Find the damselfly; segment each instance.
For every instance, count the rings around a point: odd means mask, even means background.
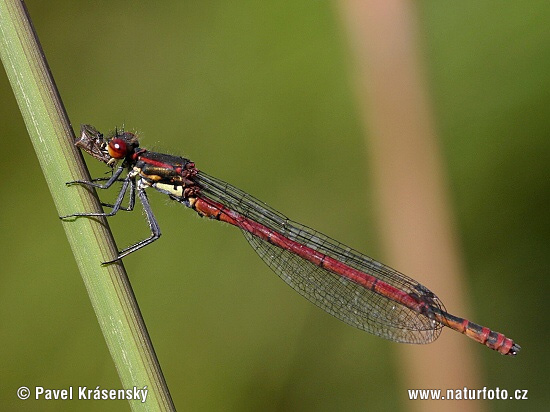
[[[423,344],[432,342],[440,335],[443,325],[453,329],[505,355],[516,355],[521,347],[502,334],[450,314],[436,295],[418,282],[320,233],[293,221],[250,195],[227,183],[202,172],[188,159],[167,154],[152,152],[140,147],[137,137],[131,132],[119,131],[106,138],[91,125],[82,125],[80,138],[75,144],[95,158],[107,164],[113,171],[111,178],[101,178],[90,181],[74,181],[67,184],[79,184],[104,189],[111,187],[116,182],[122,182],[122,186],[114,205],[102,204],[113,209],[108,213],[76,213],[62,218],[82,216],[113,216],[120,210],[134,210],[136,192],[144,210],[151,232],[150,237],[120,251],[115,259],[104,264],[112,263],[157,240],[162,233],[151,209],[145,190],[151,187],[194,210],[201,216],[225,222],[240,228],[251,246],[270,268],[297,292],[332,315],[350,325],[395,342]],[[122,208],[123,200],[129,191],[129,205]]]

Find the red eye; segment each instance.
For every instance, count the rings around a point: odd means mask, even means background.
[[[118,138],[114,138],[109,142],[108,146],[108,150],[109,154],[112,158],[118,159],[122,159],[126,157],[128,153],[128,148],[126,142],[122,139]]]

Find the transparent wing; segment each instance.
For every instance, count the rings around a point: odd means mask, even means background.
[[[407,343],[430,343],[438,337],[443,325],[399,303],[312,263],[293,253],[272,244],[242,229],[245,237],[264,262],[282,279],[300,294],[335,317],[351,325],[368,332],[393,341]],[[435,307],[445,310],[441,301],[428,289],[414,280],[389,267],[382,264],[308,227],[292,221],[269,206],[231,185],[199,171],[195,179],[201,190],[200,196],[213,200],[249,219],[253,220],[290,239],[337,260],[353,268],[370,275],[404,292],[414,294]]]

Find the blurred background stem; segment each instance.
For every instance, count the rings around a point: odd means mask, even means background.
[[[429,91],[424,76],[422,45],[419,41],[416,4],[399,0],[342,0],[341,4],[356,64],[354,72],[357,94],[365,127],[369,156],[368,161],[376,202],[377,221],[389,266],[406,269],[408,274],[435,292],[443,301],[450,311],[472,319],[476,319],[467,308],[471,306],[466,300],[462,259],[454,227],[454,219],[448,198],[446,172],[440,151]],[[479,387],[472,345],[467,345],[445,330],[437,344],[419,348],[405,345],[397,347],[403,372],[400,376],[403,388],[428,387],[434,379],[444,388]],[[482,404],[463,401],[447,401],[445,408],[450,411],[480,411]],[[437,400],[418,402],[410,406],[410,410],[436,411],[441,408]],[[403,403],[408,400],[403,390]]]

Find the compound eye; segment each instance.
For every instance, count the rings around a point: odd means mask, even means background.
[[[108,146],[108,150],[109,154],[112,158],[118,159],[122,159],[126,157],[128,153],[128,147],[126,143],[123,139],[118,138],[114,138],[109,142]]]

